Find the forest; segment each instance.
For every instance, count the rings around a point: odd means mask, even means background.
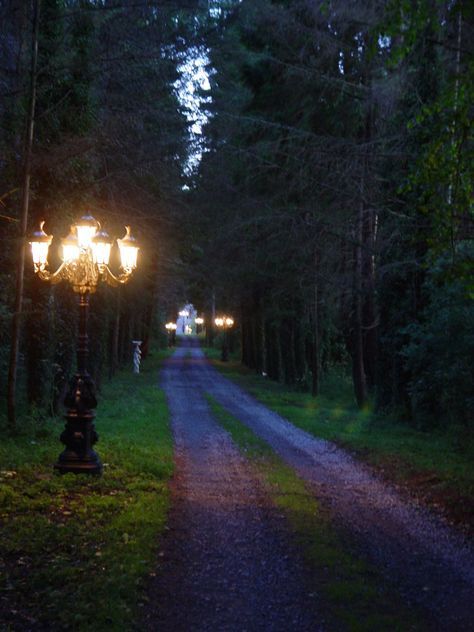
[[[3,432],[16,429],[25,418],[44,419],[57,414],[75,362],[76,297],[67,284],[50,285],[35,277],[28,242],[42,219],[47,233],[55,235],[50,254],[51,267],[57,264],[52,251],[80,216],[90,212],[110,233],[122,237],[129,223],[140,244],[138,268],[129,284],[118,289],[102,285],[90,300],[91,373],[99,388],[122,366],[131,364],[132,340],[154,341],[166,346],[165,324],[189,301],[206,320],[208,344],[215,338],[211,322],[217,312],[234,315],[233,347],[244,365],[268,378],[318,397],[331,373],[351,378],[356,405],[393,416],[426,431],[447,427],[472,434],[474,406],[474,227],[473,200],[474,6],[465,0],[99,0],[0,0],[0,349]]]

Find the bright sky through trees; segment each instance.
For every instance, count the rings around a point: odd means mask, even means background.
[[[175,82],[174,86],[188,122],[189,138],[188,156],[184,168],[185,175],[190,175],[197,167],[205,150],[205,145],[201,130],[208,120],[211,112],[205,106],[213,101],[210,94],[204,94],[210,91],[209,75],[214,71],[209,69],[209,63],[208,50],[203,46],[194,46],[187,49],[182,56],[182,61],[178,67],[180,78]]]
[[[209,49],[204,46],[191,46],[181,56],[181,62],[178,68],[180,78],[174,84],[178,99],[184,110],[189,126],[188,156],[183,169],[185,174],[189,176],[196,170],[200,162],[202,155],[206,150],[202,129],[210,117],[210,113],[206,106],[212,102],[211,94],[202,94],[211,90],[209,77],[216,72],[215,69],[210,68]],[[236,4],[240,4],[241,0],[208,0],[208,13],[210,17],[219,20]]]

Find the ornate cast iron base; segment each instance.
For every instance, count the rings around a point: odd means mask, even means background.
[[[102,465],[98,456],[92,447],[99,439],[94,426],[95,413],[93,409],[97,406],[94,384],[89,374],[75,374],[71,382],[70,389],[65,398],[65,404],[68,408],[65,418],[67,423],[60,439],[65,446],[65,450],[61,453],[54,467],[59,473],[84,473],[101,475],[102,471]]]

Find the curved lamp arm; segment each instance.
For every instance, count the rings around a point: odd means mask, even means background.
[[[66,267],[66,263],[64,261],[55,272],[51,272],[47,270],[46,266],[40,265],[35,264],[35,271],[39,278],[44,281],[48,281],[52,284],[57,284],[62,280],[68,278]]]
[[[125,270],[122,274],[116,275],[111,271],[107,265],[104,264],[100,266],[101,279],[111,286],[114,287],[125,284],[130,280],[132,271]]]

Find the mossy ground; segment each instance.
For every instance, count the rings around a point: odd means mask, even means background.
[[[153,567],[159,535],[165,525],[169,501],[168,484],[173,468],[173,453],[167,408],[163,394],[157,387],[160,354],[156,353],[144,362],[139,376],[124,371],[107,384],[100,395],[96,425],[100,438],[97,449],[105,468],[102,478],[70,474],[59,476],[51,468],[62,448],[57,439],[64,424],[61,420],[38,423],[28,422],[15,437],[4,437],[0,449],[0,547],[1,551],[0,620],[2,630],[44,629],[59,630],[125,630],[131,628],[145,599],[144,584]]]

